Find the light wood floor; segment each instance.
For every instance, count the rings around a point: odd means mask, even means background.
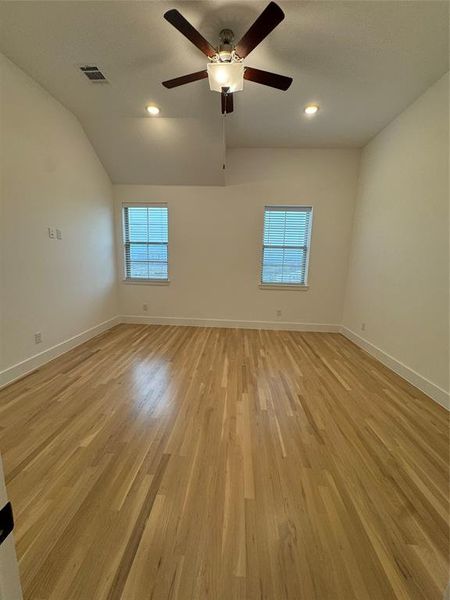
[[[257,600],[441,600],[448,575],[448,425],[447,412],[338,334],[303,333],[130,325],[122,325],[76,349],[0,392],[0,446],[4,459],[8,489],[15,509],[17,549],[26,600]]]

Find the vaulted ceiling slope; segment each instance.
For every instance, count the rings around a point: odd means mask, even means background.
[[[238,40],[268,3],[251,1],[152,2],[142,1],[26,1],[0,2],[0,50],[50,92],[78,117],[114,183],[218,185],[222,183],[223,135],[218,95],[209,91],[206,79],[172,90],[164,89],[160,81],[205,68],[205,57],[162,18],[165,11],[176,7],[214,45],[222,28],[232,28]],[[292,76],[295,80],[287,93],[246,82],[244,91],[235,95],[235,113],[226,117],[226,142],[229,147],[361,147],[448,69],[448,2],[406,1],[303,1],[279,2],[287,17],[251,55],[251,66]],[[92,62],[103,69],[110,83],[92,85],[80,72],[78,66]],[[302,107],[313,100],[321,105],[320,113],[312,120],[303,116]],[[143,110],[150,101],[162,107],[160,117],[150,118]]]

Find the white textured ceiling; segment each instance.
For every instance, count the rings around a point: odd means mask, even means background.
[[[212,0],[201,2],[133,1],[24,1],[0,2],[0,50],[77,115],[114,183],[194,184],[211,185],[222,183],[223,137],[218,94],[209,91],[206,79],[169,91],[162,86],[160,81],[205,68],[206,58],[162,18],[165,11],[175,6],[215,46],[220,29],[230,27],[238,39],[268,3]],[[295,1],[279,2],[287,17],[245,61],[252,66],[292,76],[295,80],[287,93],[246,82],[244,91],[235,95],[235,112],[226,119],[228,147],[361,147],[448,69],[448,2],[431,1]],[[76,68],[82,63],[97,63],[109,77],[109,85],[90,84]],[[311,100],[319,103],[322,109],[314,119],[305,118],[301,107]],[[149,101],[162,107],[158,118],[147,117],[143,109]]]

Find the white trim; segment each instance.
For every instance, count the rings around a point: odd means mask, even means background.
[[[150,207],[163,208],[167,208],[168,206],[167,202],[142,202],[136,201],[138,202],[122,202],[122,207]]]
[[[279,211],[294,212],[298,212],[299,209],[312,212],[313,208],[312,205],[294,204],[279,204],[281,205],[273,204],[264,205],[264,209],[270,211],[275,212]]]
[[[363,349],[390,369],[417,388],[448,410],[450,410],[450,393],[432,382],[409,367],[370,342],[344,326],[341,329],[341,333],[350,340]]]
[[[129,285],[148,285],[167,286],[171,283],[169,279],[164,279],[159,280],[155,279],[148,279],[130,278],[126,279],[122,279],[122,283]]]
[[[340,325],[330,324],[304,323],[276,321],[261,321],[241,320],[237,321],[228,319],[202,318],[161,317],[133,315],[123,315],[121,318],[123,323],[140,324],[174,325],[200,327],[236,328],[247,329],[260,329],[277,330],[340,333]]]
[[[41,366],[120,323],[172,325],[184,326],[274,330],[334,333],[341,333],[346,337],[414,386],[445,408],[450,411],[450,394],[446,391],[401,362],[346,327],[334,324],[269,321],[234,320],[207,318],[156,317],[136,315],[125,315],[114,317],[78,334],[0,372],[0,389],[29,374]]]
[[[0,372],[0,389],[23,377],[57,357],[111,328],[121,322],[121,318],[116,316],[76,335],[20,362],[15,364]]]
[[[297,284],[272,284],[266,283],[268,284],[259,284],[259,288],[265,290],[287,290],[306,291],[309,289],[309,285]]]

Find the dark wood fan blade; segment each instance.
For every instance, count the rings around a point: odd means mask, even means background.
[[[274,2],[270,2],[269,4],[237,44],[235,50],[240,58],[245,58],[284,18],[284,14],[280,7]]]
[[[208,57],[212,57],[216,54],[216,50],[183,16],[177,9],[171,9],[164,14],[164,18],[176,28],[181,33]]]
[[[276,88],[285,91],[289,88],[293,80],[292,78],[277,74],[249,67],[245,67],[244,75],[244,79],[260,84]]]
[[[208,74],[206,70],[193,73],[162,82],[162,84],[167,88],[172,88],[187,84],[195,81],[207,78]]]

